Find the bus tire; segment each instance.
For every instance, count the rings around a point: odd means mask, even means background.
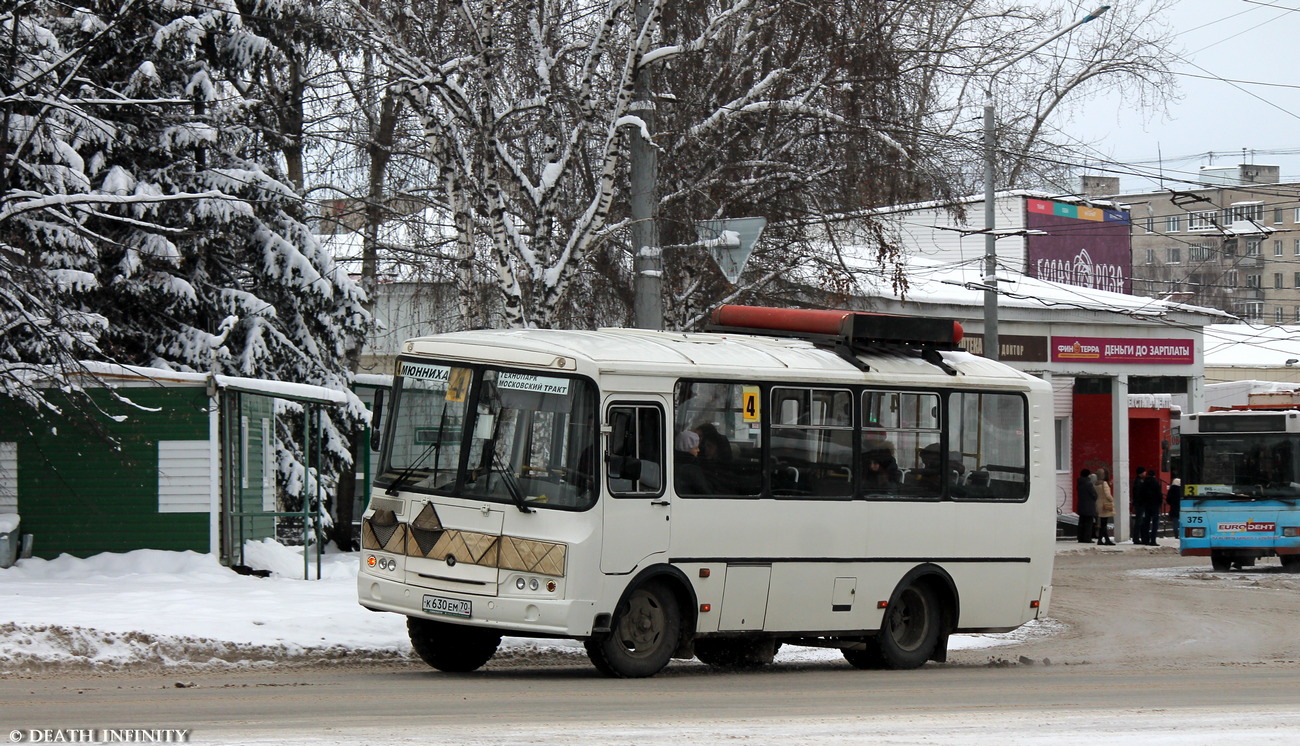
[[[676,596],[664,583],[651,581],[634,589],[616,609],[612,620],[610,633],[589,639],[585,643],[588,656],[596,668],[607,676],[621,678],[641,678],[655,675],[667,665],[678,645],[681,632],[681,616]]]
[[[1232,560],[1226,553],[1216,550],[1212,550],[1211,557],[1211,562],[1213,570],[1217,572],[1225,572],[1231,570]]]
[[[888,605],[876,641],[885,668],[903,670],[918,668],[933,656],[940,636],[941,617],[938,599],[926,584],[913,582],[898,592]]]
[[[704,638],[695,640],[694,647],[695,655],[700,661],[711,667],[726,670],[738,670],[758,668],[772,663],[781,643],[770,638]]]
[[[866,646],[865,649],[850,649],[844,647],[841,651],[846,661],[855,668],[863,670],[878,670],[886,667],[878,642],[876,638],[870,638],[863,641]]]
[[[1279,558],[1284,572],[1289,572],[1293,573],[1300,572],[1300,555],[1280,555]]]
[[[493,657],[501,641],[501,635],[487,629],[453,624],[416,617],[407,617],[408,635],[415,653],[430,666],[443,672],[462,673],[477,670]]]

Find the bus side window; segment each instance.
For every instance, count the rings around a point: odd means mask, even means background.
[[[616,495],[641,495],[661,493],[663,488],[664,460],[663,414],[659,407],[651,405],[621,405],[610,408],[608,419],[611,429],[605,461],[607,470],[609,492]]]

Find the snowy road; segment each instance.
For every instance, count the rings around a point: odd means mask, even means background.
[[[373,655],[393,643],[389,615],[351,616],[322,597],[316,601],[334,620],[310,626],[300,642],[253,595],[242,609],[206,613],[228,627],[226,638],[254,637],[263,651],[280,645],[285,660],[230,666],[223,658],[198,670],[158,665],[107,670],[131,651],[129,634],[98,650],[88,635],[75,671],[12,671],[0,681],[0,733],[45,728],[185,728],[194,743],[324,744],[690,743],[695,744],[952,743],[1293,744],[1300,738],[1300,577],[1281,573],[1273,560],[1251,571],[1216,574],[1171,550],[1127,546],[1112,550],[1061,545],[1057,560],[1053,614],[1062,623],[1050,632],[992,649],[969,643],[947,663],[911,672],[856,672],[834,656],[783,655],[779,664],[761,672],[719,674],[695,662],[674,662],[660,677],[636,682],[601,679],[575,650],[514,648],[474,675],[443,675],[402,658]],[[18,582],[0,583],[0,602],[26,622],[6,639],[12,651],[50,605]],[[305,635],[322,641],[333,662],[311,664]],[[105,609],[107,626],[131,624],[132,611]],[[341,636],[369,641],[352,655],[331,642]],[[164,627],[184,624],[184,614],[152,621]],[[61,615],[95,616],[92,609],[62,609]],[[52,644],[34,635],[28,647]],[[253,620],[247,629],[235,627],[243,616]]]

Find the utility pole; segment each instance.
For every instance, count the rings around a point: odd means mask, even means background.
[[[996,244],[995,173],[995,153],[996,145],[995,132],[994,87],[997,76],[1010,67],[1058,38],[1095,19],[1110,9],[1111,5],[1101,5],[1097,9],[999,67],[990,74],[986,91],[983,122],[985,159],[984,215],[985,219],[984,304],[984,330],[983,337],[984,357],[997,361],[1000,356],[998,324],[998,290]]]
[[[630,206],[632,221],[634,288],[634,324],[638,328],[659,330],[663,328],[662,284],[663,264],[657,221],[657,149],[650,139],[655,125],[655,103],[649,66],[639,65],[635,75],[633,100],[629,107],[630,112],[642,120],[645,129],[632,133],[630,147]],[[651,6],[650,0],[637,0],[635,15],[636,30],[645,34]]]

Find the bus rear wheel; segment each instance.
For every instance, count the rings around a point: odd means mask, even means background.
[[[707,638],[696,640],[694,646],[695,655],[700,661],[714,668],[729,670],[758,668],[772,663],[781,644],[773,639],[733,638],[712,639]]]
[[[678,645],[681,628],[681,615],[675,595],[662,583],[650,582],[635,589],[615,611],[609,634],[587,640],[585,644],[588,656],[597,669],[607,676],[622,678],[641,678],[655,675],[667,665]]]
[[[477,670],[493,657],[501,641],[501,635],[487,629],[452,624],[415,617],[407,617],[408,636],[417,655],[431,667],[445,672],[462,673]]]
[[[932,657],[937,646],[940,632],[940,618],[938,602],[934,594],[927,586],[914,583],[903,588],[888,605],[877,640],[881,660],[886,668],[898,670],[913,669],[919,667]]]
[[[1220,551],[1214,550],[1211,554],[1211,562],[1213,570],[1217,572],[1225,572],[1231,569],[1232,561],[1231,557],[1225,553]]]
[[[1283,571],[1295,573],[1300,572],[1300,555],[1280,555],[1279,558],[1282,565]]]

